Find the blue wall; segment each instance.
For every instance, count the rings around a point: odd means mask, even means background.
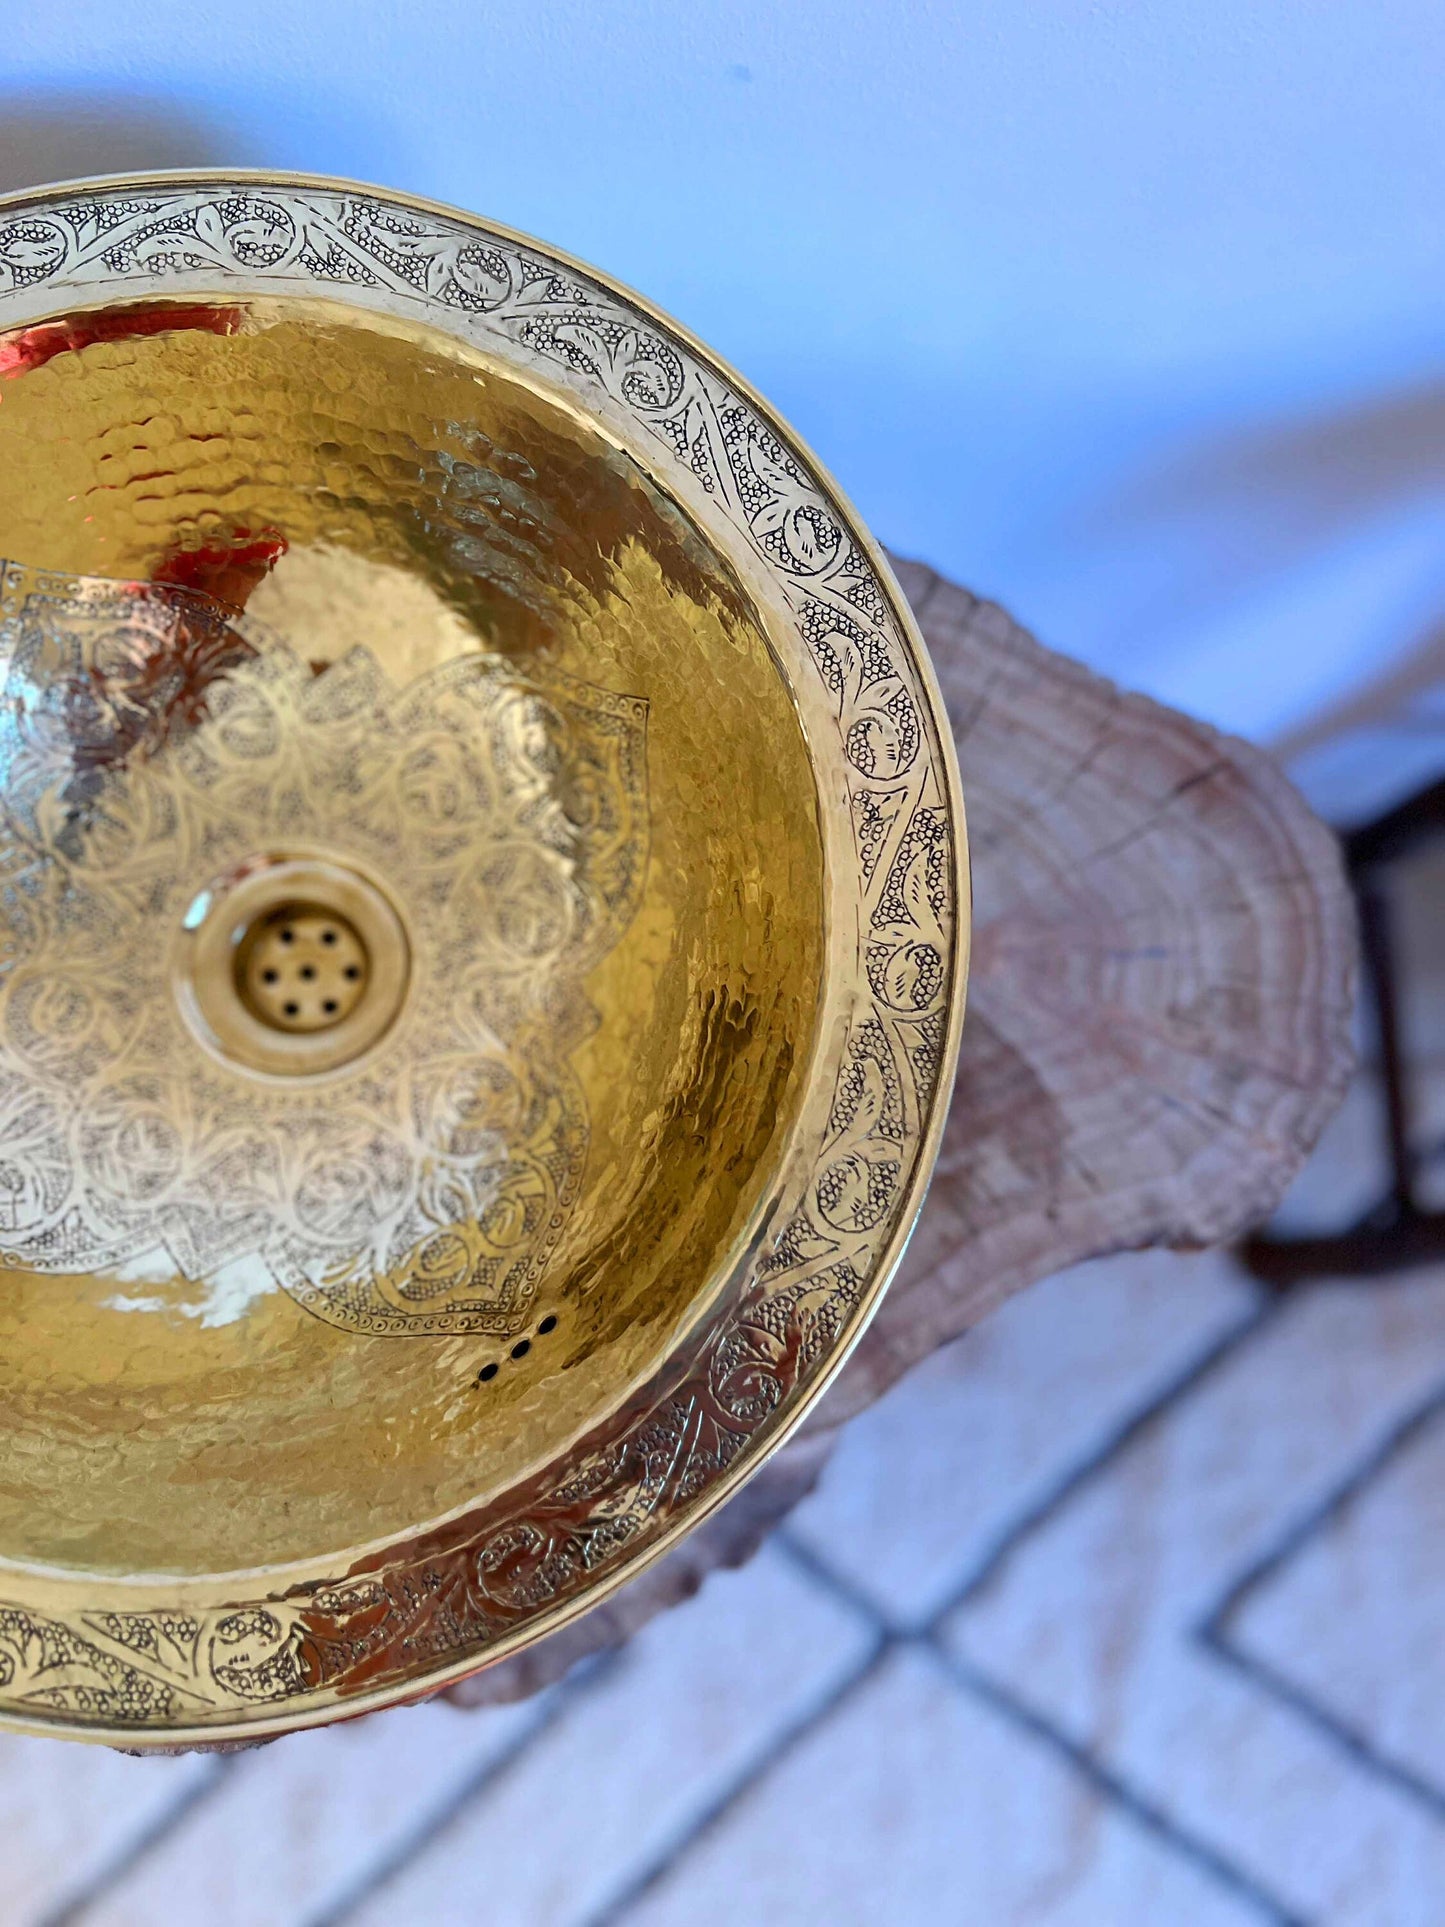
[[[258,0],[224,8],[207,0],[54,0],[11,14],[0,42],[0,176],[194,160],[268,163],[375,179],[467,205],[551,239],[640,287],[728,355],[796,422],[884,539],[1004,599],[1049,642],[1250,733],[1276,736],[1426,638],[1445,584],[1445,17],[1439,0],[1137,0],[961,0],[961,4],[643,0]]]

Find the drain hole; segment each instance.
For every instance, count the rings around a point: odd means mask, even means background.
[[[532,1343],[531,1339],[523,1338],[511,1347],[509,1355],[512,1360],[521,1360],[530,1352]],[[499,1372],[499,1364],[494,1361],[481,1367],[477,1374],[477,1383],[490,1382]],[[558,1319],[555,1314],[548,1314],[539,1323],[536,1329],[538,1336],[546,1335],[557,1327]]]
[[[349,1018],[367,992],[370,959],[359,933],[332,909],[304,902],[295,902],[270,912],[241,937],[234,963],[236,988],[252,1015],[274,1028],[296,1033],[324,1030]]]

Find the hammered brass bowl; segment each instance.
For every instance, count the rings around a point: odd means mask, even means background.
[[[697,342],[596,272],[473,218],[365,188],[287,178],[169,176],[50,189],[0,203],[0,1431],[0,1719],[139,1745],[261,1736],[427,1692],[541,1635],[630,1574],[726,1496],[796,1424],[855,1342],[903,1248],[934,1157],[957,1048],[967,930],[963,822],[950,742],[922,646],[877,549],[785,426]]]

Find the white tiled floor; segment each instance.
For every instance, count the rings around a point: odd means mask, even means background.
[[[1218,1631],[1228,1645],[1369,1750],[1380,1764],[1409,1774],[1420,1786],[1445,1793],[1445,1661],[1440,1593],[1441,1546],[1445,1546],[1445,1402],[1438,1391],[1411,1414],[1388,1444],[1283,1548],[1284,1556],[1244,1587]]]
[[[7,1923],[38,1920],[103,1873],[116,1860],[214,1778],[216,1762],[200,1758],[137,1760],[102,1750],[56,1742],[8,1737],[0,1740],[0,1839],[5,1843],[0,1864],[0,1919]]]
[[[518,1927],[703,1927],[711,1920],[901,1927],[927,1921],[1092,1927],[1290,1920],[1430,1927],[1445,1918],[1445,1758],[1438,1739],[1445,1606],[1440,1535],[1445,1407],[1445,1271],[1369,1287],[1319,1286],[1269,1309],[1225,1258],[1154,1256],[1083,1267],[1025,1297],[854,1425],[824,1484],[775,1546],[539,1705],[467,1715],[434,1705],[300,1738],[224,1762],[145,1762],[18,1740],[0,1748],[3,1922],[170,1923],[518,1923]]]
[[[869,1927],[880,1922],[1036,1923],[1041,1927],[1132,1921],[1240,1927],[1256,1918],[1250,1908],[1123,1810],[1100,1799],[1059,1757],[977,1698],[957,1691],[934,1655],[921,1646],[898,1648],[829,1720],[752,1785],[726,1816],[626,1917],[630,1927],[733,1927],[734,1922],[818,1922],[833,1927]]]
[[[413,1920],[443,1927],[486,1919],[547,1927],[596,1917],[688,1835],[711,1808],[767,1758],[781,1733],[828,1704],[867,1659],[876,1641],[872,1627],[838,1599],[812,1585],[778,1552],[767,1548],[743,1573],[720,1575],[691,1609],[653,1622],[599,1681],[577,1695],[568,1717],[540,1738],[505,1781],[456,1819],[398,1879],[379,1888],[357,1916],[357,1927],[387,1927]]]
[[[1022,1516],[1043,1502],[1057,1483],[1110,1439],[1123,1416],[1143,1408],[1227,1335],[1255,1316],[1255,1295],[1224,1257],[1208,1257],[1184,1264],[1169,1254],[1143,1254],[1128,1261],[1091,1263],[1047,1281],[1005,1306],[967,1339],[930,1359],[899,1390],[846,1431],[822,1488],[789,1521],[789,1536],[861,1595],[896,1629],[921,1627],[931,1620]]]
[[[0,1927],[330,1927],[706,1927],[714,1921],[774,1927],[1201,1927],[1297,1922],[1339,1927],[1442,1927],[1445,1890],[1445,1267],[1361,1286],[1322,1282],[1275,1304],[1225,1257],[1149,1255],[1085,1266],[1026,1293],[850,1427],[821,1487],[757,1560],[535,1704],[467,1715],[439,1706],[399,1712],[225,1760],[140,1761],[46,1742],[0,1740]],[[1363,1080],[1290,1200],[1290,1220],[1324,1226],[1356,1214],[1379,1188],[1375,1094]],[[1429,1115],[1445,1130],[1445,1036],[1432,1003],[1413,1014],[1430,1070]],[[1411,947],[1428,950],[1435,926],[1413,914]]]
[[[429,1705],[304,1735],[227,1761],[219,1783],[187,1824],[175,1829],[74,1913],[75,1918],[106,1927],[167,1921],[222,1922],[248,1927],[324,1915],[385,1866],[441,1806],[483,1776],[547,1718],[548,1704],[542,1700],[463,1721],[444,1706]],[[264,1843],[264,1851],[243,1851],[243,1842]]]
[[[1392,1927],[1439,1921],[1445,1896],[1445,1833],[1437,1821],[1197,1636],[1231,1581],[1374,1449],[1399,1418],[1445,1382],[1445,1275],[1434,1272],[1385,1287],[1323,1288],[1298,1297],[1194,1386],[996,1566],[987,1584],[952,1616],[944,1629],[948,1649],[1064,1732],[1300,1916]]]

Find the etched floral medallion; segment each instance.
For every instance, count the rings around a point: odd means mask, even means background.
[[[587,1110],[566,1054],[589,1025],[580,983],[634,914],[647,860],[645,702],[556,679],[544,688],[498,659],[473,654],[397,691],[363,650],[316,675],[287,648],[196,593],[39,576],[12,563],[0,576],[0,753],[10,774],[0,798],[0,1264],[67,1273],[121,1266],[160,1245],[183,1274],[197,1279],[254,1254],[307,1309],[344,1327],[372,1333],[515,1332],[574,1199],[588,1140]],[[206,882],[275,849],[309,845],[393,880],[410,938],[414,976],[400,1031],[349,1076],[306,1091],[236,1073],[190,1046],[167,988],[168,942]]]

